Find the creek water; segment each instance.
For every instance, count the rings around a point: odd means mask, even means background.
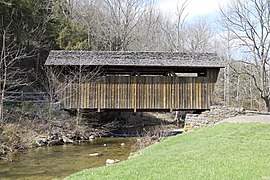
[[[134,139],[128,138],[99,138],[92,142],[88,142],[80,143],[76,145],[69,145],[50,147],[43,147],[31,149],[24,154],[20,154],[15,157],[15,161],[9,162],[0,161],[0,179],[28,179],[32,180],[41,179],[47,179],[62,178],[79,171],[89,168],[104,166],[107,159],[117,159],[121,161],[125,160],[130,156],[131,148],[134,143]],[[94,153],[100,154],[99,156],[93,157],[88,155]],[[123,142],[125,145],[120,146]]]

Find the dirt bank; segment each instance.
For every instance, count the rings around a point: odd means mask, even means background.
[[[52,118],[49,120],[46,115],[46,112],[42,106],[26,107],[22,112],[22,107],[15,107],[11,106],[8,110],[8,115],[4,123],[0,124],[0,159],[8,160],[12,160],[13,155],[19,152],[23,152],[29,148],[43,146],[61,145],[67,143],[75,143],[79,141],[88,141],[94,138],[108,135],[115,130],[120,129],[129,129],[124,133],[131,133],[130,129],[135,129],[137,134],[141,131],[145,131],[144,126],[161,125],[165,123],[165,119],[160,119],[153,114],[149,113],[130,113],[108,112],[99,113],[95,112],[83,114],[77,117],[64,111],[59,111],[52,113]]]

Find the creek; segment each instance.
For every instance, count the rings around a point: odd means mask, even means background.
[[[130,138],[98,138],[91,142],[87,142],[79,143],[75,145],[70,144],[70,145],[59,146],[49,147],[42,147],[38,148],[30,149],[25,153],[16,155],[14,162],[8,162],[0,161],[0,179],[28,179],[32,180],[43,179],[41,180],[48,179],[62,178],[79,171],[89,168],[104,166],[107,159],[117,159],[121,161],[125,160],[129,157],[131,150],[133,143],[134,145],[135,140]],[[93,157],[88,155],[93,153],[97,153],[100,155]],[[121,144],[124,143],[125,145]]]

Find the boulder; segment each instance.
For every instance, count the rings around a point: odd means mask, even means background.
[[[113,160],[115,159],[107,159],[106,161],[106,165],[108,165],[118,163],[121,161],[117,159]]]
[[[159,137],[155,135],[153,135],[152,137],[151,135],[151,140],[155,141],[159,139]]]
[[[39,147],[47,145],[46,138],[45,140],[43,139],[40,139],[36,140],[37,147],[38,145]]]
[[[59,140],[52,140],[48,142],[47,146],[53,146],[62,145],[65,143],[63,141]]]
[[[95,136],[94,135],[90,135],[89,137],[89,141],[91,139],[95,139]]]
[[[90,157],[94,157],[99,156],[99,153],[93,153],[89,154]]]
[[[41,136],[37,137],[37,138],[35,142],[37,146],[41,147],[42,146],[46,146],[47,144],[47,140],[46,136]]]
[[[74,141],[65,136],[63,136],[62,139],[64,143],[74,143]]]

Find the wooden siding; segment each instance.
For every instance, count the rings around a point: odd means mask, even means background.
[[[81,84],[76,83],[58,82],[63,84],[58,87],[65,87],[58,93],[58,97],[62,102],[65,108],[71,108],[94,109],[100,110],[105,109],[131,109],[135,111],[138,110],[168,110],[203,109],[208,109],[211,103],[214,88],[214,84],[216,81],[219,70],[217,69],[209,69],[207,72],[207,77],[183,77],[161,76],[102,76],[93,82],[79,83]]]

